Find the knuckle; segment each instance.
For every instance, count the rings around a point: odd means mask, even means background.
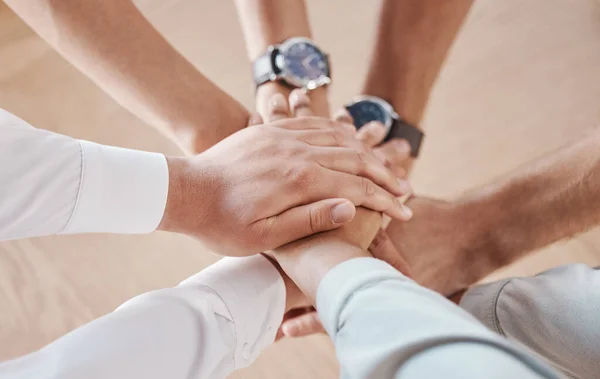
[[[254,223],[252,228],[251,235],[248,236],[250,241],[251,239],[256,245],[263,246],[267,242],[271,234],[276,222],[276,217],[269,217],[264,219],[260,222]]]
[[[371,249],[373,249],[372,253],[374,254],[382,249],[386,243],[388,239],[388,238],[384,231],[380,229],[375,236],[371,244]]]
[[[295,165],[291,167],[285,172],[285,176],[288,182],[293,184],[295,187],[305,188],[315,181],[316,173],[316,167],[312,164],[306,163],[301,165]]]
[[[336,128],[331,128],[329,132],[331,136],[333,142],[335,146],[342,146],[346,144],[346,137],[345,133],[341,130]]]
[[[318,210],[313,208],[309,208],[309,212],[310,228],[311,233],[315,233],[323,230],[323,229],[327,222],[327,220],[324,214]]]
[[[365,175],[369,170],[369,165],[366,158],[365,153],[360,151],[356,151],[356,173],[359,175]]]
[[[371,197],[375,195],[377,191],[375,186],[373,182],[369,179],[363,177],[359,180],[362,182],[360,182],[363,194],[368,197]]]

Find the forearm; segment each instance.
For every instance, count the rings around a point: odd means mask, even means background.
[[[13,115],[0,109],[0,134],[3,138],[0,147],[0,199],[0,239],[14,239],[59,234],[92,233],[119,233],[124,234],[149,233],[156,229],[163,215],[167,198],[169,175],[165,157],[160,154],[126,149],[77,140],[70,137],[35,128]]]
[[[0,363],[0,378],[37,377],[41,371],[46,378],[72,379],[92,376],[99,379],[144,378],[154,379],[169,378],[224,378],[234,370],[249,366],[267,346],[273,342],[286,307],[284,284],[277,270],[261,256],[243,258],[226,258],[212,265],[173,288],[159,290],[140,295],[128,301],[113,312],[75,330],[37,352],[16,360]]]
[[[311,301],[314,305],[318,288],[321,281],[330,270],[339,264],[348,260],[361,257],[371,257],[367,250],[381,224],[381,217],[379,213],[359,208],[355,217],[350,223],[339,229],[307,237],[274,250],[272,254],[285,272]]]
[[[53,1],[49,0],[5,0],[8,5],[41,36],[75,66],[87,75],[109,94],[143,120],[164,130],[173,130],[187,146],[197,151],[205,149],[231,133],[246,126],[249,113],[240,104],[213,84],[171,46],[152,26],[131,1],[108,0],[104,1],[95,0],[82,2],[74,0]],[[194,141],[189,141],[191,133],[197,141],[203,141],[196,146]]]
[[[600,270],[591,268],[583,264],[573,264],[555,268],[532,277],[510,278],[473,287],[467,291],[460,303],[461,307],[473,315],[491,330],[518,342],[545,358],[571,378],[593,378],[600,370],[600,361],[589,358],[589,353],[600,350],[600,341],[597,330],[597,311],[600,307],[600,295],[597,290],[600,285]]]
[[[303,37],[312,38],[306,6],[304,0],[283,1],[275,0],[235,0],[236,5],[247,49],[249,60],[253,61],[266,52],[269,46],[280,43],[291,37]],[[280,92],[287,98],[291,91],[291,87],[278,83],[271,82],[263,85],[258,89],[257,98],[257,110],[263,115],[267,114],[267,103],[273,93]],[[311,106],[317,115],[325,117],[329,115],[326,87],[321,87],[310,92]]]
[[[374,45],[367,77],[362,93],[378,96],[391,102],[397,112],[410,124],[419,126],[433,86],[448,52],[474,0],[452,0],[448,1],[428,0],[421,1],[401,0],[385,0],[380,13],[376,41]]]
[[[478,378],[484,377],[495,378],[515,377],[522,378],[556,378],[557,376],[534,358],[485,328],[468,314],[440,295],[418,285],[384,262],[369,257],[347,261],[333,268],[322,281],[319,287],[316,305],[324,327],[334,342],[343,377],[368,378],[430,378],[445,377]]]
[[[600,223],[600,128],[592,134],[586,136],[576,143],[541,158],[518,169],[497,181],[465,195],[460,202],[462,207],[469,210],[475,225],[475,241],[487,241],[484,245],[490,248],[483,261],[481,257],[482,251],[472,250],[468,258],[475,258],[490,266],[482,267],[484,273],[507,264],[521,257],[525,254],[564,238],[570,237]]]

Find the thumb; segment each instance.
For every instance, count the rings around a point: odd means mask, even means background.
[[[313,311],[285,321],[281,326],[281,331],[284,336],[289,337],[300,337],[318,333],[326,333],[316,311]]]
[[[369,252],[376,258],[386,262],[408,277],[412,277],[409,265],[396,248],[386,231],[380,229],[369,247]]]
[[[295,207],[275,216],[260,220],[253,224],[264,236],[265,249],[272,249],[315,233],[321,232],[338,228],[353,218],[357,210],[351,201],[344,199],[328,199],[305,205]]]

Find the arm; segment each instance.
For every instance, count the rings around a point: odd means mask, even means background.
[[[600,370],[600,363],[592,354],[600,350],[600,332],[597,326],[597,312],[600,307],[600,271],[581,264],[573,264],[549,270],[533,277],[511,278],[475,287],[468,290],[463,297],[460,306],[472,314],[494,332],[519,342],[544,358],[571,378],[593,378]]]
[[[236,5],[246,44],[248,55],[251,62],[264,53],[270,45],[282,42],[291,37],[303,37],[312,38],[307,12],[304,0],[283,1],[273,0],[235,0]],[[275,93],[281,93],[287,99],[291,91],[290,87],[274,82],[270,82],[259,87],[256,95],[257,109],[265,118],[269,115],[268,102]],[[326,87],[321,87],[310,92],[311,106],[317,116],[328,117],[329,107]]]
[[[479,324],[465,312],[438,294],[419,286],[384,262],[372,258],[363,248],[373,236],[379,226],[371,227],[368,234],[361,237],[366,239],[356,244],[356,220],[344,228],[304,239],[278,249],[274,253],[282,268],[308,297],[315,302],[325,329],[334,341],[343,377],[420,378],[446,376],[469,378],[489,377],[494,378],[516,377],[523,378],[558,378],[548,368]]]
[[[447,203],[417,198],[408,202],[416,214],[409,224],[392,223],[388,229],[388,234],[402,255],[410,264],[417,281],[446,295],[467,287],[493,271],[510,263],[537,249],[562,239],[570,237],[600,223],[600,128],[574,143],[523,166],[485,186],[471,191],[455,201]]]
[[[247,258],[225,258],[183,282],[175,288],[163,289],[144,294],[130,300],[111,313],[73,331],[40,350],[18,359],[0,364],[0,376],[7,379],[33,377],[43,373],[46,378],[72,379],[86,377],[119,379],[132,378],[162,379],[166,378],[181,379],[192,378],[203,379],[224,378],[233,371],[250,365],[264,348],[274,341],[276,331],[286,309],[299,305],[301,294],[293,289],[290,281],[282,278],[277,269],[261,255]]]
[[[149,23],[130,0],[98,0],[81,2],[76,0],[53,1],[49,0],[4,0],[12,9],[53,47],[116,100],[147,123],[158,127],[164,131],[172,131],[189,151],[201,152],[222,139],[247,125],[249,114],[240,104],[213,84],[171,46]]]
[[[7,112],[0,110],[0,162],[11,162],[0,167],[0,238],[6,239],[58,234],[95,232],[114,233],[148,233],[158,228],[162,230],[183,233],[196,237],[223,254],[251,255],[320,231],[338,228],[354,216],[354,204],[360,204],[400,218],[405,217],[402,205],[396,202],[394,195],[400,195],[403,190],[391,172],[357,144],[353,134],[344,132],[337,124],[325,119],[296,119],[244,129],[227,138],[202,154],[190,158],[168,157],[162,155],[101,145],[37,129]],[[313,181],[329,185],[312,186]]]
[[[108,146],[78,140],[44,130],[34,128],[22,120],[0,109],[0,171],[0,240],[22,238],[55,234],[67,234],[91,232],[106,233],[148,233],[157,228],[163,216],[168,192],[169,173],[166,159],[163,155]]]
[[[378,96],[389,101],[397,112],[410,124],[419,127],[432,89],[447,54],[474,0],[453,0],[440,2],[436,0],[413,1],[409,0],[385,0],[380,11],[376,40],[373,46],[368,74],[363,87],[363,94]]]

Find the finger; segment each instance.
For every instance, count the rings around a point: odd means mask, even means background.
[[[348,111],[344,108],[341,108],[343,109],[337,111],[333,118],[336,121],[342,125],[344,129],[348,131],[350,134],[355,135],[357,131],[355,126],[354,125],[352,117]]]
[[[259,125],[264,123],[262,118],[260,114],[256,112],[255,112],[251,114],[248,122],[248,126],[252,126]]]
[[[254,222],[250,226],[255,234],[261,236],[266,250],[275,248],[304,237],[317,233],[338,228],[353,218],[356,212],[354,205],[350,201],[340,198],[336,198],[318,201],[310,204],[298,206],[290,209],[278,215],[274,216]]]
[[[382,229],[380,229],[369,247],[369,252],[376,258],[384,261],[391,265],[405,275],[411,277],[411,272],[408,264],[398,251],[386,232]]]
[[[319,117],[306,116],[308,117],[278,120],[273,124],[283,129],[302,131],[309,133],[313,131],[332,131],[339,130],[341,135],[342,134],[349,136],[349,137],[354,135],[355,131],[350,132],[346,126],[333,120]]]
[[[354,122],[352,117],[348,111],[344,108],[342,108],[335,113],[333,119],[339,122],[354,125]]]
[[[318,194],[324,197],[331,196],[331,194],[350,200],[356,206],[361,206],[375,211],[382,212],[395,219],[406,221],[412,217],[412,211],[406,206],[396,197],[367,178],[339,172],[330,172],[325,176],[327,181],[322,180],[321,183],[327,183],[328,185],[322,184],[318,189],[322,192]]]
[[[256,93],[256,108],[257,110],[263,118],[265,122],[271,122],[269,119],[269,104],[271,99],[274,95],[278,93],[282,95],[286,102],[290,92],[290,89],[283,84],[279,82],[268,82],[258,87]]]
[[[391,170],[385,167],[371,152],[363,150],[358,152],[351,148],[327,147],[311,147],[311,158],[321,166],[332,170],[365,177],[397,196],[402,196],[412,192],[411,188],[406,181],[398,179]]]
[[[386,135],[386,130],[383,124],[379,122],[370,122],[362,127],[357,131],[356,138],[360,140],[369,147],[374,147],[380,144],[384,139]]]
[[[288,337],[300,337],[309,335],[317,333],[325,333],[325,330],[318,316],[318,312],[312,312],[290,319],[286,321],[282,324],[281,329],[284,335]]]
[[[299,89],[296,89],[291,92],[289,99],[290,104],[291,112],[294,117],[306,117],[315,116],[315,115],[311,108],[311,103],[310,99],[307,94],[303,91]]]
[[[280,93],[274,93],[268,101],[267,109],[267,113],[264,117],[265,122],[270,123],[278,120],[285,119],[291,117],[287,101],[285,97]]]
[[[383,161],[387,163],[392,166],[401,166],[407,161],[411,158],[410,155],[411,148],[407,141],[402,139],[396,139],[391,141],[390,141],[383,144],[374,149],[375,154]]]

